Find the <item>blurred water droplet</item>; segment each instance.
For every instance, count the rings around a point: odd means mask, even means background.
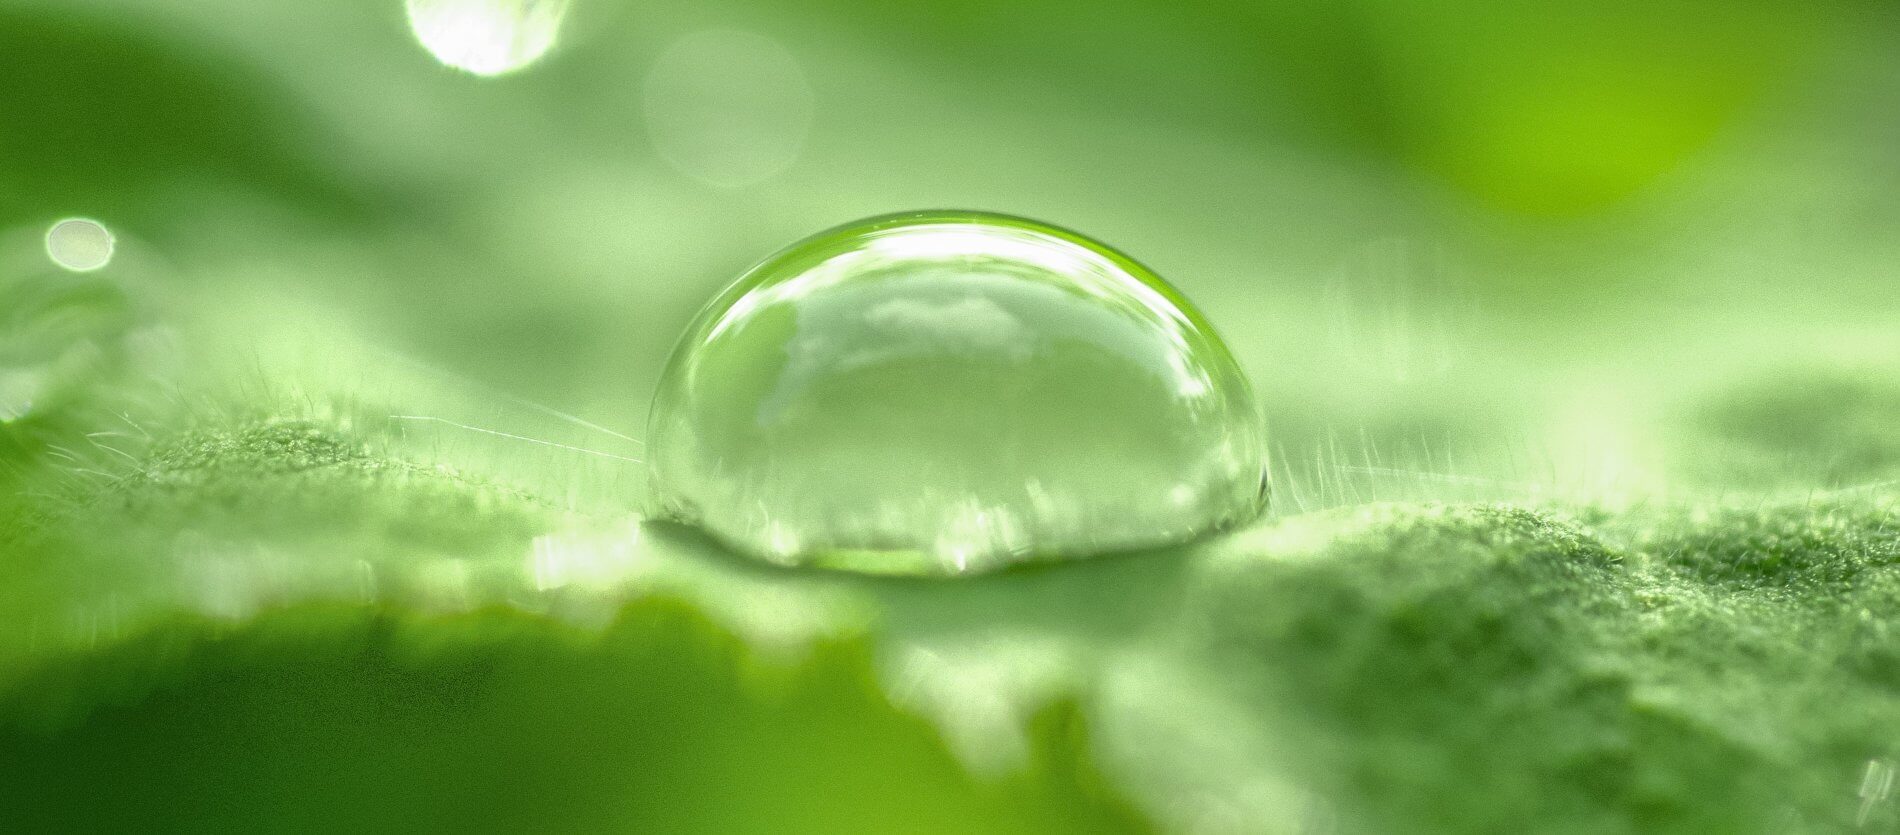
[[[124,339],[134,320],[130,301],[114,284],[93,278],[80,279],[54,274],[50,277],[0,281],[0,375],[0,423],[13,422],[41,412],[73,394],[103,370],[122,360]]]
[[[443,64],[481,76],[496,76],[514,72],[538,61],[555,45],[570,0],[406,0],[408,19],[418,41]]]
[[[50,228],[45,237],[45,246],[48,257],[61,268],[76,272],[90,272],[104,267],[111,261],[115,246],[115,238],[108,229],[97,221],[81,218],[60,220]]]
[[[817,235],[778,253],[748,273],[699,314],[672,357],[650,414],[649,457],[658,512],[698,525],[730,545],[774,561],[902,573],[960,573],[1035,558],[1066,558],[1180,542],[1254,518],[1263,506],[1264,432],[1246,379],[1204,318],[1158,276],[1104,245],[1067,231],[1020,219],[971,213],[930,213],[872,219]]]
[[[750,32],[714,30],[689,34],[674,42],[660,57],[645,80],[645,113],[650,136],[660,156],[683,173],[708,184],[730,188],[755,184],[774,177],[791,165],[801,152],[813,118],[812,93],[799,62],[773,38]]]

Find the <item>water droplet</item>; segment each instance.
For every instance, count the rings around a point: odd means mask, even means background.
[[[570,0],[407,0],[406,9],[411,28],[419,42],[443,64],[481,76],[496,76],[514,72],[538,61],[554,46]]]
[[[703,311],[674,352],[650,413],[649,456],[657,512],[694,524],[742,551],[778,562],[896,573],[961,573],[1029,559],[1071,558],[1185,541],[1253,518],[1263,506],[1264,431],[1246,379],[1204,318],[1174,290],[1138,263],[1081,235],[1023,219],[974,213],[941,212],[876,218],[819,234],[784,250],[751,270]]]
[[[799,156],[813,117],[812,94],[798,60],[773,38],[751,32],[712,30],[687,35],[674,42],[659,58],[645,81],[645,114],[649,133],[659,155],[680,172],[711,185],[729,189],[768,181],[791,165]]]
[[[102,371],[123,359],[123,341],[134,320],[128,298],[115,286],[96,277],[81,278],[53,276],[0,281],[0,364],[0,425],[13,422],[41,413],[73,396]]]
[[[89,272],[103,268],[111,261],[115,246],[115,238],[108,229],[97,221],[81,218],[72,218],[56,222],[45,235],[45,247],[49,258],[60,267],[75,272]]]

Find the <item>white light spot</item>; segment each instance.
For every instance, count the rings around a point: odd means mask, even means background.
[[[770,519],[766,525],[766,535],[771,556],[789,561],[789,557],[799,550],[800,540],[795,530],[778,519]]]
[[[528,578],[537,591],[551,591],[570,588],[591,591],[608,592],[624,587],[643,569],[644,563],[639,546],[642,531],[635,517],[624,526],[603,534],[556,533],[539,536],[532,541],[527,567]]]
[[[1875,809],[1887,801],[1892,792],[1897,767],[1892,761],[1882,758],[1876,758],[1868,762],[1863,773],[1859,794],[1861,801],[1856,818],[1856,826],[1865,827]]]
[[[102,268],[109,263],[114,253],[115,239],[109,230],[97,221],[81,218],[70,218],[55,223],[46,234],[45,245],[48,256],[56,264],[65,269],[76,272],[88,272]]]
[[[645,113],[650,136],[659,155],[684,174],[716,187],[735,188],[763,182],[782,172],[799,157],[813,118],[812,93],[799,62],[773,38],[750,32],[711,30],[682,36],[660,56],[645,81]]]
[[[496,76],[520,70],[542,58],[554,46],[570,0],[405,0],[410,25],[418,41],[443,64],[481,76]]]
[[[1177,506],[1186,507],[1195,503],[1199,497],[1199,492],[1191,484],[1177,484],[1170,489],[1169,500]]]

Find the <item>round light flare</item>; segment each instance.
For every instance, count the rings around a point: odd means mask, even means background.
[[[61,268],[75,272],[91,272],[107,266],[113,257],[116,241],[111,231],[97,221],[84,218],[70,218],[55,222],[45,235],[45,247],[48,257]]]
[[[663,52],[646,77],[644,110],[650,137],[659,155],[670,165],[696,180],[721,188],[738,188],[768,181],[792,165],[801,153],[813,119],[813,94],[799,61],[774,39],[758,33],[729,30],[706,30],[682,36]]]
[[[542,59],[554,46],[571,0],[405,0],[409,23],[418,41],[442,64],[488,78],[518,71]]]

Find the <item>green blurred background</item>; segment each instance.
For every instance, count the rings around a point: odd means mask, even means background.
[[[485,78],[443,66],[421,45],[398,1],[285,7],[209,2],[12,2],[6,5],[0,219],[30,263],[37,233],[67,214],[97,218],[125,239],[120,270],[212,331],[248,316],[272,323],[246,344],[330,329],[635,435],[659,365],[690,313],[743,267],[784,243],[855,217],[906,209],[967,206],[1039,217],[1093,234],[1147,261],[1210,312],[1257,380],[1289,461],[1302,460],[1324,433],[1383,435],[1387,445],[1484,445],[1503,422],[1545,446],[1551,420],[1591,437],[1561,439],[1590,477],[1625,478],[1641,443],[1613,424],[1691,387],[1891,358],[1896,337],[1896,21],[1892,3],[1061,3],[421,3],[446,55],[535,51],[537,26],[560,25],[551,49],[508,75]],[[291,350],[330,351],[320,338]]]
[[[619,527],[645,482],[637,440],[662,361],[698,305],[772,249],[839,222],[907,209],[972,208],[1034,217],[1097,236],[1150,265],[1206,311],[1254,380],[1270,423],[1278,527],[1244,546],[1304,552],[1332,535],[1309,514],[1382,502],[1563,502],[1586,521],[1660,503],[1712,508],[1874,495],[1846,554],[1891,547],[1889,498],[1900,462],[1900,5],[1880,0],[1445,1],[962,0],[958,2],[393,0],[0,0],[0,462],[5,464],[1,776],[0,825],[195,828],[544,828],[902,830],[1169,828],[1519,831],[1567,821],[1579,830],[1845,827],[1868,752],[1790,718],[1825,713],[1831,679],[1773,669],[1744,687],[1714,675],[1670,692],[1761,694],[1757,714],[1659,714],[1670,732],[1549,774],[1522,770],[1554,740],[1615,722],[1550,707],[1598,702],[1553,692],[1526,734],[1485,749],[1482,729],[1418,736],[1482,693],[1378,674],[1369,681],[1431,694],[1354,714],[1388,736],[1312,733],[1295,768],[1255,754],[1312,714],[1210,672],[1205,683],[1145,654],[1201,633],[1203,570],[1143,564],[938,590],[756,574],[683,535],[639,540],[666,569],[630,569]],[[1286,599],[1287,663],[1351,694],[1356,669],[1325,669],[1327,617],[1492,617],[1501,603],[1434,591],[1360,601],[1376,566],[1296,576],[1329,604]],[[1669,634],[1709,669],[1797,649],[1810,622],[1886,617],[1873,603],[1792,620],[1697,589],[1705,627],[1776,634],[1773,652],[1683,626]],[[118,239],[111,265],[82,276],[48,260],[45,231],[70,216],[98,220]],[[1728,553],[1675,537],[1672,517],[1593,529],[1636,553]],[[944,667],[1039,705],[951,689],[906,702],[888,672]],[[1510,600],[1576,614],[1565,640],[1623,629],[1577,596]],[[1781,768],[1815,777],[1814,793],[1722,810],[1716,801],[1772,785]],[[1564,778],[1629,768],[1659,762],[1642,785],[1565,795]],[[1741,554],[1809,540],[1772,519],[1743,525]],[[1852,713],[1863,729],[1899,716],[1885,679]],[[816,667],[754,658],[757,646],[818,640]],[[1566,682],[1599,680],[1598,663],[1556,652]],[[617,615],[628,585],[677,604]],[[615,723],[632,705],[665,721],[647,737]],[[1180,609],[1194,625],[1153,629],[1146,608]],[[1316,813],[1282,778],[1339,799]],[[1736,730],[1751,722],[1796,729],[1766,742]],[[1420,774],[1463,777],[1474,800]],[[1478,700],[1501,722],[1526,708]],[[541,623],[584,621],[588,641]],[[1509,569],[1499,588],[1544,588]]]

